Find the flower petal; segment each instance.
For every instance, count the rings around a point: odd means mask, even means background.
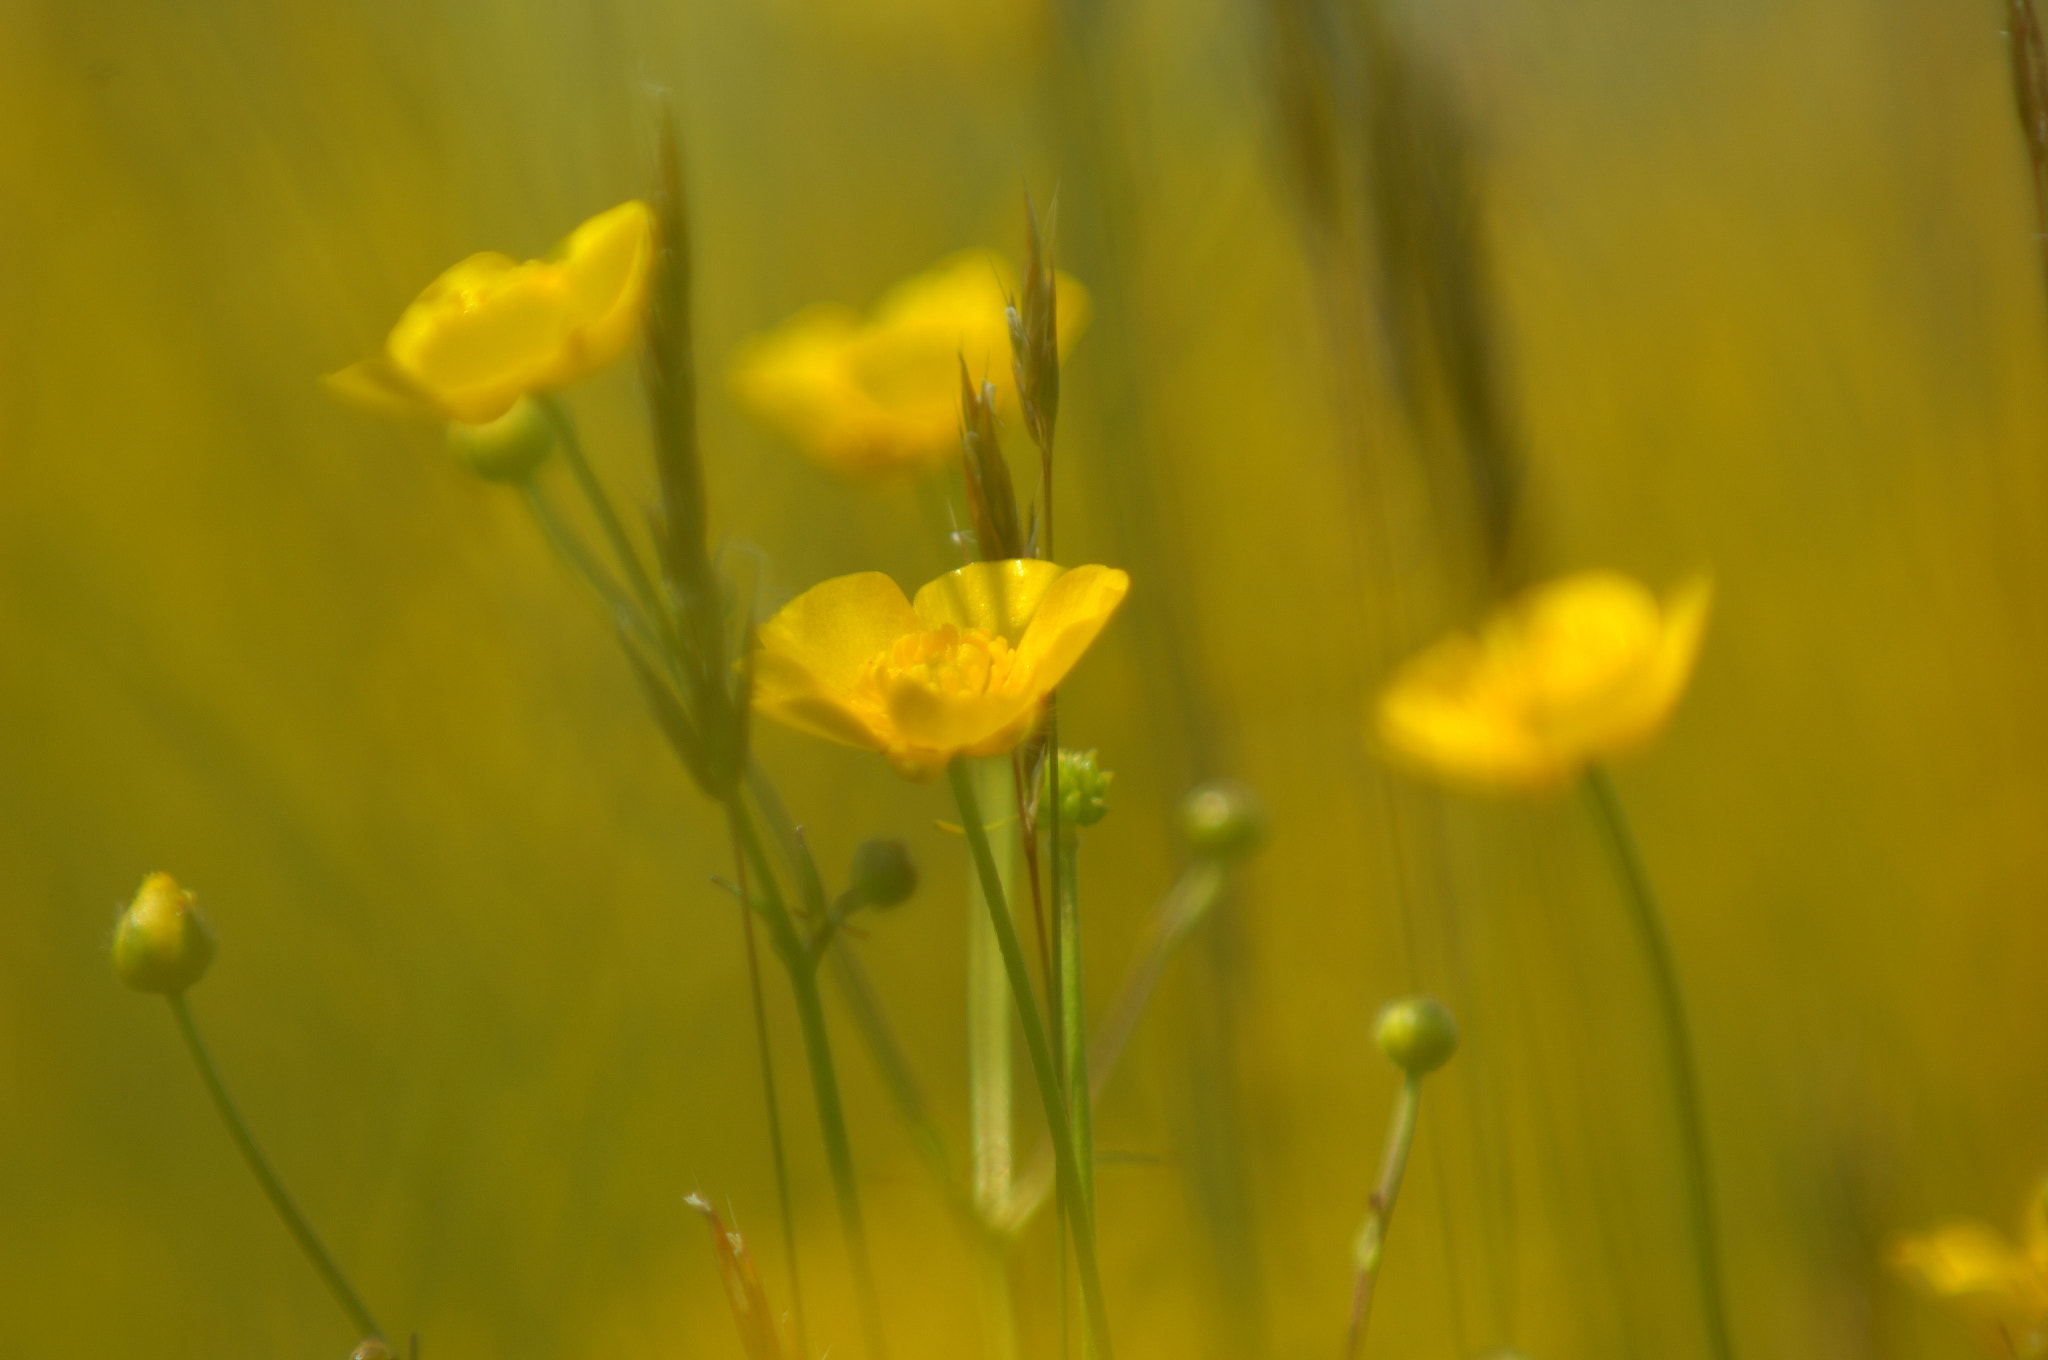
[[[1617,701],[1607,719],[1605,730],[1591,744],[1598,755],[1624,755],[1640,749],[1662,730],[1689,684],[1711,610],[1714,589],[1710,578],[1698,575],[1679,585],[1664,606],[1658,642],[1650,661],[1631,693]]]
[[[386,352],[394,366],[454,418],[477,425],[504,414],[519,396],[542,384],[558,361],[569,318],[568,302],[552,267],[535,262],[516,264],[503,255],[475,254],[444,273],[402,315],[387,340]]]
[[[1533,791],[1551,788],[1564,781],[1577,767],[1532,738],[1513,707],[1500,702],[1491,675],[1492,652],[1470,637],[1458,633],[1434,645],[1404,665],[1379,696],[1373,730],[1390,755],[1407,764],[1453,782],[1479,788]]]
[[[359,362],[339,371],[321,376],[320,382],[332,394],[355,405],[382,415],[411,418],[444,419],[445,413],[387,360],[380,355]]]
[[[550,380],[551,386],[566,383],[619,359],[638,337],[653,254],[653,213],[647,205],[635,199],[585,221],[558,247],[553,260],[565,296],[571,330]]]
[[[1056,687],[1095,639],[1129,593],[1129,576],[1123,570],[1088,564],[1063,574],[1045,590],[1018,646],[1019,664],[1028,667],[1033,697],[1041,697]]]
[[[830,579],[799,595],[759,628],[756,645],[761,658],[788,664],[777,675],[801,673],[818,685],[837,692],[850,691],[872,660],[888,651],[900,637],[919,631],[918,618],[894,580],[880,572],[866,572]],[[755,684],[762,683],[758,669]]]
[[[1066,570],[1056,564],[1035,558],[971,563],[927,584],[916,594],[914,606],[920,626],[928,631],[950,625],[964,629],[980,627],[1018,647],[1047,595]]]

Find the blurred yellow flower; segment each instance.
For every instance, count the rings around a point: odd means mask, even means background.
[[[583,222],[546,260],[520,262],[492,252],[475,254],[445,271],[402,313],[381,354],[326,377],[328,388],[349,399],[389,413],[438,417],[477,425],[503,416],[524,395],[563,386],[622,357],[638,335],[653,251],[652,212],[643,202],[630,201]]]
[[[2016,1251],[2003,1236],[1981,1223],[1957,1220],[1924,1234],[1903,1237],[1893,1246],[1892,1265],[1935,1297],[1949,1302],[1976,1326],[1995,1354],[2029,1360],[2048,1354],[2048,1184],[2037,1188],[2028,1206],[2021,1232],[2023,1246]]]
[[[959,253],[888,290],[867,320],[843,306],[818,305],[798,313],[774,330],[747,340],[736,354],[728,376],[736,396],[753,415],[789,437],[817,464],[850,478],[934,471],[959,454],[960,363],[964,359],[971,377],[995,383],[999,412],[1012,416],[1018,411],[1006,317],[1005,281],[1014,276],[1004,262],[982,251]],[[1056,276],[1059,349],[1063,358],[1088,323],[1089,295],[1070,275]]]
[[[1535,792],[1563,784],[1595,760],[1629,753],[1647,743],[1661,729],[1687,685],[1711,605],[1711,583],[1702,577],[1684,583],[1662,605],[1644,586],[1615,572],[1586,572],[1539,585],[1497,612],[1475,636],[1455,633],[1409,660],[1379,695],[1374,723],[1378,739],[1393,757],[1452,782],[1485,788]]]
[[[757,710],[801,731],[885,755],[899,774],[919,782],[937,777],[955,755],[994,756],[1010,751],[1028,734],[1046,698],[1095,639],[1127,594],[1129,579],[1124,571],[1093,565],[1068,570],[1047,561],[1027,559],[969,564],[922,587],[912,603],[888,575],[869,572],[828,580],[795,599],[760,628],[754,662],[754,702]]]

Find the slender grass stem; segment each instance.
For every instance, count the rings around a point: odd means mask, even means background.
[[[219,1114],[249,1168],[290,1233],[358,1333],[365,1338],[382,1338],[384,1332],[298,1208],[260,1149],[221,1080],[182,992],[168,995],[168,1004]]]
[[[1092,1217],[1094,1210],[1092,1107],[1079,923],[1078,838],[1070,828],[1053,839],[1061,848],[1055,862],[1055,903],[1063,954],[1060,964],[1062,1027],[1067,1098],[1079,1178],[1078,1189]]]
[[[596,561],[564,520],[548,494],[534,481],[530,479],[520,484],[521,495],[550,545],[592,593],[614,622],[622,620],[646,641],[646,621],[632,601]]]
[[[871,1360],[885,1360],[887,1344],[851,1148],[813,956],[783,900],[764,848],[741,799],[734,798],[729,805],[742,848],[761,882],[760,901],[788,978],[798,1013],[817,1114]]]
[[[1649,962],[1662,1022],[1685,1163],[1689,1216],[1710,1352],[1716,1360],[1730,1360],[1733,1354],[1720,1257],[1711,1162],[1707,1141],[1697,1061],[1676,964],[1652,883],[1612,780],[1602,767],[1589,768],[1585,781],[1595,819],[1614,856],[1642,948]]]
[[[982,880],[992,922],[1003,956],[1055,1154],[1057,1179],[1069,1186],[1079,1186],[1078,1165],[1047,1036],[1031,984],[1026,960],[1012,924],[968,769],[957,759],[949,766],[949,775],[976,868]],[[1106,1360],[1113,1354],[1101,1282],[1093,1222],[1087,1204],[1077,1195],[1069,1195],[1065,1206],[1079,1274],[1084,1306],[1098,1354]]]
[[[663,599],[581,445],[573,419],[559,401],[549,398],[537,399],[558,434],[564,458],[644,613],[665,643],[674,645],[673,631]]]
[[[728,802],[728,821],[732,842],[755,1032],[781,1223],[787,1255],[793,1334],[798,1357],[808,1357],[809,1351],[799,1260],[799,1244],[795,1227],[787,1157],[760,971],[754,917],[748,886],[747,862],[738,827],[737,796]]]
[[[1014,1163],[1014,1071],[1010,987],[1001,950],[989,913],[997,909],[978,874],[969,879],[966,965],[968,1090],[972,1189],[977,1210],[985,1220],[1010,1194]],[[1020,803],[1020,818],[997,830],[1000,848],[993,848],[1005,904],[1014,889],[1023,831]],[[1002,796],[1006,772],[1014,776],[1013,763],[992,759],[970,765],[969,777],[981,783],[980,795],[992,801]]]
[[[1087,1050],[1087,1079],[1091,1100],[1100,1098],[1131,1039],[1168,960],[1221,898],[1228,877],[1221,863],[1204,858],[1191,865],[1155,908],[1147,939]],[[991,1224],[997,1231],[1013,1235],[1021,1231],[1043,1205],[1052,1189],[1054,1168],[1049,1144],[1040,1145],[1017,1178],[1014,1192]]]
[[[1370,1198],[1368,1212],[1354,1243],[1355,1281],[1343,1360],[1356,1358],[1368,1325],[1387,1232],[1401,1186],[1418,1119],[1422,1077],[1408,1073],[1397,1097],[1382,1157],[1379,1179]]]

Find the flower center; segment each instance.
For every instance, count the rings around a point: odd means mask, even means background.
[[[869,662],[860,687],[879,700],[907,683],[940,697],[969,699],[1009,691],[1024,678],[1025,668],[1006,639],[981,628],[960,629],[950,624],[940,629],[899,637],[889,650]]]

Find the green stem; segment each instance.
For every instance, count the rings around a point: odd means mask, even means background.
[[[957,759],[948,767],[952,786],[1001,950],[1055,1153],[1057,1178],[1065,1186],[1080,1185],[1078,1166],[1048,1041],[1030,981],[1027,963],[1013,927],[968,770]],[[1099,1355],[1108,1360],[1112,1352],[1092,1218],[1087,1205],[1077,1194],[1066,1198],[1067,1215],[1080,1277],[1084,1306]]]
[[[1099,1099],[1131,1038],[1168,960],[1221,898],[1228,877],[1221,862],[1203,858],[1191,865],[1155,908],[1147,942],[1129,972],[1091,1044],[1085,1061],[1090,1099]],[[997,1231],[1012,1235],[1021,1231],[1044,1203],[1052,1187],[1054,1171],[1049,1145],[1040,1145],[1018,1178],[1011,1197],[992,1222]]]
[[[1350,1360],[1358,1354],[1369,1320],[1387,1232],[1403,1179],[1419,1115],[1421,1077],[1408,1073],[1397,1097],[1383,1153],[1379,1178],[1369,1202],[1368,1212],[1355,1240],[1353,1252],[1356,1275],[1344,1356]]]
[[[1014,1166],[1012,1021],[1009,980],[989,913],[995,909],[978,874],[969,878],[966,975],[969,1108],[973,1199],[986,1219],[1010,1194]],[[1015,882],[1022,832],[1021,819],[997,830],[1003,844],[995,852],[1005,903]],[[1001,799],[1005,778],[1012,773],[1009,760],[977,760],[969,769],[991,802]]]
[[[887,1346],[849,1138],[813,958],[785,905],[758,835],[739,798],[728,804],[746,857],[753,864],[761,885],[760,902],[790,983],[798,1013],[819,1123],[862,1317],[869,1355],[874,1360],[884,1360]]]
[[[281,1219],[358,1333],[367,1338],[381,1338],[384,1333],[328,1251],[324,1247],[259,1148],[221,1080],[182,992],[168,995],[167,1001],[214,1103],[240,1153]]]
[[[978,1209],[959,1181],[943,1135],[929,1111],[927,1100],[907,1057],[890,1026],[873,983],[853,949],[842,939],[824,955],[836,976],[843,1004],[863,1039],[883,1081],[911,1133],[912,1143],[961,1222],[977,1230],[975,1236],[985,1235]]]
[[[860,1306],[869,1355],[880,1360],[888,1354],[855,1170],[815,970],[807,964],[791,961],[789,971],[813,1082],[813,1092]]]
[[[1698,1067],[1675,960],[1651,881],[1612,780],[1604,769],[1596,765],[1587,771],[1586,785],[1595,816],[1618,866],[1641,945],[1648,959],[1663,1024],[1686,1171],[1689,1214],[1710,1352],[1716,1360],[1731,1360],[1733,1349],[1722,1278],[1711,1164],[1706,1135]]]
[[[1064,1074],[1079,1179],[1078,1188],[1090,1217],[1095,1211],[1093,1173],[1092,1108],[1079,926],[1078,837],[1070,827],[1061,833],[1057,827],[1050,843],[1059,848],[1054,863],[1055,907],[1061,951],[1059,970],[1061,982],[1062,1037],[1065,1045]]]
[[[735,794],[727,806],[737,882],[758,1058],[760,1063],[772,1161],[776,1182],[781,1223],[787,1254],[793,1330],[798,1357],[808,1357],[809,1351],[789,1172],[757,951],[754,915],[748,885],[747,861],[738,826],[738,799]]]
[[[661,597],[583,449],[573,421],[566,410],[555,398],[535,398],[557,431],[565,460],[644,612],[665,642],[674,643],[668,616]]]

